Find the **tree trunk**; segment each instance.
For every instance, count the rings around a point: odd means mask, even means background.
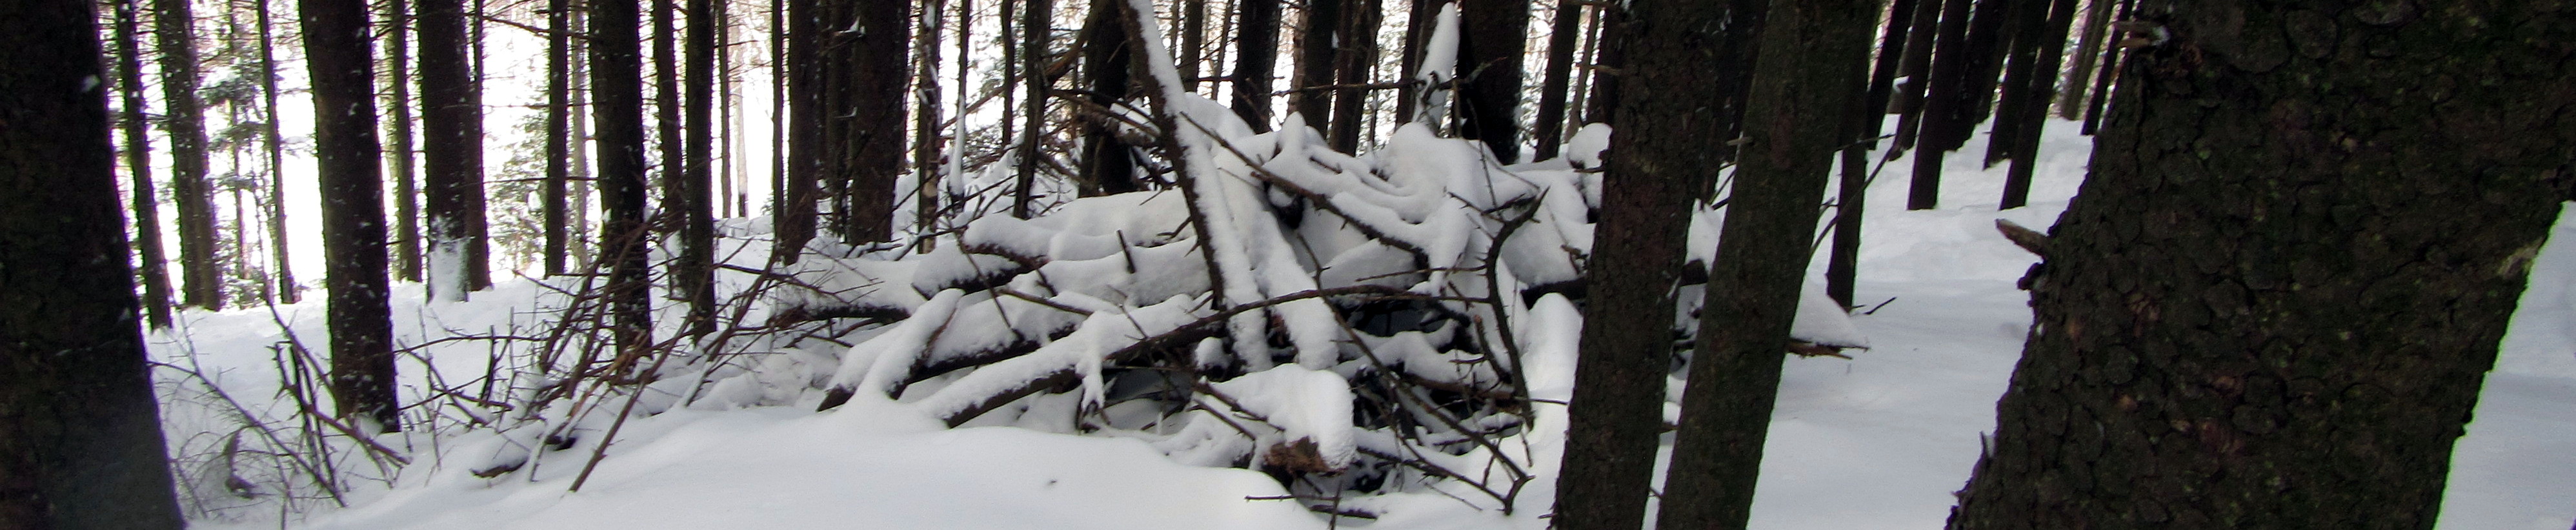
[[[1543,74],[1535,124],[1532,136],[1536,144],[1535,158],[1542,160],[1556,158],[1564,131],[1567,100],[1575,51],[1581,31],[1582,6],[1560,0],[1556,6],[1548,42],[1547,61]]]
[[[1121,11],[1117,4],[1127,0],[1092,0],[1085,20],[1084,71],[1088,87],[1088,101],[1101,109],[1115,109],[1131,90],[1131,65],[1133,52],[1130,48],[1127,24],[1121,20]],[[1082,196],[1123,193],[1143,189],[1135,179],[1133,155],[1128,146],[1117,139],[1113,128],[1104,121],[1115,118],[1107,116],[1082,117],[1083,130],[1082,161],[1076,183]]]
[[[1276,65],[1280,18],[1280,0],[1240,0],[1238,4],[1238,56],[1232,76],[1234,99],[1231,109],[1257,133],[1271,132],[1271,97],[1273,74]],[[1026,0],[1032,2],[1042,2],[1046,0]]]
[[[1373,70],[1378,58],[1377,30],[1383,6],[1381,0],[1352,0],[1344,17],[1344,25],[1340,32],[1342,45],[1337,53],[1337,84],[1346,87],[1337,91],[1334,102],[1332,126],[1329,138],[1331,147],[1344,153],[1357,153],[1363,126],[1370,121],[1364,113],[1368,90],[1357,87],[1371,83]]]
[[[278,301],[291,304],[301,301],[300,289],[293,275],[285,225],[285,189],[283,171],[283,139],[279,131],[278,90],[276,83],[278,72],[274,53],[273,14],[267,0],[254,0],[259,26],[261,77],[264,117],[262,140],[267,156],[267,200],[268,237],[272,245]]]
[[[1399,72],[1397,76],[1399,80],[1413,80],[1420,72],[1420,67],[1431,28],[1430,18],[1436,16],[1438,6],[1446,2],[1442,0],[1411,0],[1405,33]],[[1417,100],[1416,95],[1428,89],[1427,87],[1410,87],[1403,90],[1403,94],[1397,98],[1397,113],[1394,121],[1399,124],[1410,122],[1416,112]]]
[[[1304,121],[1303,125],[1328,133],[1334,91],[1315,89],[1333,84],[1335,52],[1343,45],[1341,31],[1346,22],[1343,11],[1348,0],[1306,0],[1301,22],[1291,83],[1290,106]]]
[[[1035,215],[1033,190],[1037,167],[1042,158],[1039,144],[1044,137],[1042,130],[1047,102],[1052,84],[1044,73],[1052,31],[1051,0],[1024,0],[1021,22],[1022,31],[1018,47],[1021,77],[1028,88],[1021,117],[1025,126],[1019,131],[1014,212],[1015,217],[1025,219]]]
[[[132,223],[143,292],[142,303],[152,329],[168,329],[171,324],[172,296],[163,244],[156,192],[151,176],[149,126],[145,118],[148,110],[143,88],[140,43],[142,0],[118,0],[112,4],[115,11],[117,85],[123,112],[119,118],[124,144],[123,154],[130,180],[131,206],[135,216]]]
[[[320,186],[331,359],[330,385],[339,416],[373,423],[385,433],[400,430],[388,297],[386,244],[376,128],[373,73],[365,7],[363,0],[301,0],[300,9],[316,119],[315,142]]]
[[[1621,87],[1622,68],[1627,64],[1626,51],[1630,29],[1630,11],[1618,5],[1599,6],[1595,16],[1599,34],[1592,75],[1592,83],[1584,112],[1590,122],[1616,124],[1618,99],[1623,93]]]
[[[685,65],[686,90],[684,167],[680,178],[684,192],[671,200],[681,215],[680,257],[672,274],[678,296],[690,304],[683,334],[700,337],[713,331],[715,317],[713,200],[711,192],[713,139],[712,107],[723,106],[727,102],[713,98],[717,72],[715,57],[720,22],[713,0],[688,0]]]
[[[1844,131],[1812,124],[1847,124],[1858,109],[1876,10],[1875,0],[1780,0],[1771,4],[1745,113],[1745,145],[1741,151],[1703,306],[1658,523],[1660,529],[1746,528],[1789,339],[1818,221],[1817,208]]]
[[[572,0],[549,0],[547,7],[549,30],[547,37],[548,54],[544,150],[546,159],[543,191],[542,222],[544,230],[543,273],[548,277],[566,274],[570,242],[567,231],[569,158],[570,143],[580,141],[569,136],[573,110],[569,106],[571,87],[571,18]]]
[[[1205,23],[1207,2],[1203,1],[1182,2],[1181,55],[1178,70],[1184,90],[1194,93],[1198,91],[1201,80],[1201,64],[1206,58],[1204,38],[1206,32]]]
[[[1617,113],[1622,130],[1611,138],[1595,240],[1585,275],[1588,289],[1574,391],[1568,407],[1569,426],[1553,521],[1562,530],[1633,529],[1641,527],[1657,449],[1666,374],[1673,357],[1675,300],[1672,290],[1681,272],[1685,230],[1693,210],[1687,187],[1718,166],[1715,149],[1709,149],[1705,119],[1693,113],[1713,97],[1712,48],[1664,45],[1713,38],[1724,9],[1712,3],[1692,0],[1635,0],[1624,4],[1633,21],[1619,35],[1633,40]]]
[[[472,70],[465,0],[418,0],[419,63],[424,169],[423,187],[429,291],[432,300],[465,301],[467,292],[480,289],[489,283],[487,265],[480,263],[486,241],[483,211],[483,132],[480,94]]]
[[[903,170],[906,122],[904,111],[909,59],[908,42],[912,37],[906,2],[886,0],[849,1],[851,13],[860,30],[857,34],[834,35],[842,59],[832,64],[848,64],[852,70],[831,76],[846,83],[834,91],[840,98],[833,108],[842,132],[837,147],[847,154],[839,181],[846,182],[841,198],[841,233],[845,244],[891,240],[896,201],[895,188]]]
[[[649,236],[644,220],[647,182],[645,157],[639,23],[636,2],[613,0],[592,0],[589,11],[593,110],[600,155],[596,177],[602,190],[604,215],[599,258],[607,261],[611,275],[603,289],[613,321],[613,338],[620,355],[635,355],[651,341],[646,247]]]
[[[197,93],[201,76],[191,9],[188,0],[155,0],[156,34],[164,95],[165,115],[163,124],[171,145],[171,195],[176,206],[182,283],[181,292],[184,305],[213,310],[223,308],[222,271],[216,255],[218,246],[212,199],[213,191],[208,180],[207,138],[201,101]]]
[[[0,37],[0,93],[0,205],[0,298],[11,302],[0,306],[0,404],[0,485],[0,527],[38,529],[177,529],[184,526],[174,494],[141,334],[133,317],[139,308],[116,198],[115,161],[109,127],[94,2],[83,0],[29,0],[0,4],[0,18],[9,28]],[[131,25],[132,5],[118,19]],[[133,28],[119,28],[130,44]]]
[[[409,39],[412,22],[412,14],[406,0],[388,0],[386,4],[389,40],[386,45],[389,67],[386,83],[390,96],[388,123],[391,147],[384,149],[391,167],[385,169],[394,178],[394,215],[395,231],[389,238],[394,248],[395,274],[400,280],[417,281],[422,279],[421,233],[418,197],[413,159],[415,146],[413,123]]]
[[[2014,150],[2011,154],[2013,162],[2008,170],[2004,194],[1999,204],[2000,209],[2017,208],[2026,205],[2050,104],[2056,97],[2057,66],[2061,63],[2063,48],[2077,6],[2075,0],[2055,0],[2043,35],[2039,40],[2043,44],[2027,82],[2016,89],[2024,95],[2011,103],[2020,107],[2014,111],[2019,124],[2012,129],[2015,137],[1994,139],[1999,142],[2008,141]]]
[[[920,0],[918,4],[920,24],[912,48],[919,58],[914,83],[914,122],[913,155],[915,220],[911,225],[925,233],[936,229],[935,221],[941,208],[941,171],[939,65],[940,61],[939,39],[944,30],[944,18],[941,13],[946,10],[944,0]],[[916,241],[924,249],[937,238],[921,238]],[[898,200],[889,196],[889,202]]]
[[[2090,0],[2085,2],[2085,17],[2076,30],[2079,36],[2072,67],[2062,83],[2061,98],[2056,102],[2059,118],[2067,120],[2082,120],[2088,85],[2097,63],[2096,57],[2100,52],[2108,15],[2112,0]]]
[[[684,173],[687,164],[682,126],[682,97],[680,84],[679,31],[677,26],[680,13],[675,0],[650,0],[649,41],[652,57],[652,97],[654,129],[650,141],[656,151],[654,159],[648,165],[652,170],[652,182],[659,187],[659,201],[646,209],[648,230],[663,233],[676,232],[682,223],[683,197],[687,194]],[[653,235],[648,241],[661,239],[661,235]]]
[[[1517,113],[1523,79],[1522,59],[1527,33],[1529,0],[1463,0],[1459,51],[1458,74],[1465,84],[1459,94],[1464,104],[1459,133],[1462,138],[1481,140],[1504,165],[1519,161],[1519,123]]]
[[[821,0],[773,0],[786,5],[773,15],[784,15],[785,21],[775,24],[773,39],[780,42],[783,54],[772,66],[784,70],[782,106],[785,110],[783,146],[773,213],[774,242],[770,262],[794,265],[817,230],[819,186],[826,163],[822,119],[824,114],[821,70],[823,41],[819,20],[823,17]]]
[[[1952,514],[1949,528],[2432,528],[2438,515],[2454,441],[2463,433],[2536,254],[2576,183],[2575,83],[2576,17],[2564,5],[2510,0],[2419,8],[2413,3],[2329,2],[2299,6],[2187,0],[2140,8],[2171,40],[2134,51],[2079,195],[2056,224],[2030,277],[2035,325],[1998,412],[1998,426]]]
[[[1942,0],[1917,0],[1898,67],[1898,76],[1908,80],[1905,84],[1894,90],[1888,112],[1901,114],[1889,148],[1881,160],[1894,160],[1912,148],[1919,134],[1923,105],[1930,83],[1931,59],[1941,27],[1942,16],[1950,2]]]

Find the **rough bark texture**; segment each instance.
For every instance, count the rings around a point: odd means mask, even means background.
[[[147,105],[143,87],[140,42],[142,0],[119,0],[114,3],[118,89],[122,112],[118,118],[124,144],[122,152],[130,181],[132,224],[148,324],[155,329],[166,329],[171,325],[172,296],[161,235],[161,224],[155,187],[151,177],[149,126],[146,122]]]
[[[1622,132],[1611,137],[1596,239],[1586,275],[1589,290],[1574,391],[1568,409],[1570,424],[1553,523],[1562,530],[1635,529],[1641,526],[1658,443],[1666,373],[1673,357],[1674,287],[1678,282],[1691,206],[1687,186],[1719,168],[1706,134],[1711,118],[1697,111],[1711,96],[1715,22],[1723,12],[1711,3],[1689,0],[1637,0],[1626,4],[1633,21],[1622,33],[1633,42],[1617,113]]]
[[[2138,18],[2161,23],[2172,39],[2132,54],[2080,194],[2052,231],[2045,260],[2030,279],[2036,324],[1998,413],[1998,428],[1953,514],[1950,528],[2432,528],[2437,516],[2454,440],[2462,434],[2530,266],[2576,174],[2576,16],[2564,2],[2500,0],[2453,2],[2312,2],[2296,5],[2189,0],[2141,5]]]
[[[419,61],[424,170],[425,235],[430,256],[429,286],[432,299],[465,300],[466,292],[489,287],[482,173],[483,133],[480,89],[474,79],[468,46],[467,16],[464,0],[419,0]]]
[[[182,304],[207,309],[220,309],[223,305],[221,264],[215,257],[218,245],[212,198],[214,193],[208,180],[207,138],[201,101],[197,93],[200,85],[200,58],[194,44],[193,14],[186,0],[155,0],[156,37],[164,96],[165,115],[163,126],[171,147],[171,198],[176,207]]]
[[[377,116],[372,91],[374,81],[364,0],[301,0],[300,8],[315,111],[315,149],[323,204],[321,208],[331,354],[330,384],[338,414],[375,422],[385,433],[399,430],[389,314],[386,243],[379,163],[381,152],[376,138]]]
[[[1258,134],[1271,131],[1271,101],[1272,79],[1277,57],[1280,16],[1280,3],[1276,0],[1240,0],[1238,4],[1238,55],[1232,76],[1234,100],[1231,109]],[[1046,0],[1029,0],[1035,5]]]
[[[643,216],[648,182],[645,171],[641,60],[639,52],[638,17],[636,2],[619,0],[593,0],[590,5],[593,111],[597,129],[595,139],[601,151],[596,177],[602,192],[604,217],[599,258],[609,262],[610,278],[604,289],[613,319],[615,343],[622,355],[637,351],[651,341],[646,254],[647,230]]]
[[[1690,371],[1658,522],[1661,530],[1742,529],[1749,517],[1782,367],[1818,220],[1817,208],[1846,128],[1816,126],[1847,123],[1866,85],[1863,76],[1878,6],[1876,0],[1778,0],[1768,7],[1758,62],[1746,100],[1744,137],[1716,259],[1709,274]]]
[[[1460,45],[1457,72],[1465,85],[1459,93],[1461,99],[1459,133],[1462,138],[1481,140],[1505,165],[1519,161],[1519,123],[1517,115],[1523,78],[1522,58],[1526,44],[1530,0],[1462,0]]]
[[[0,333],[0,529],[177,529],[183,526],[175,499],[136,315],[138,307],[118,203],[102,67],[92,2],[81,0],[30,0],[0,4],[0,63],[13,66],[0,72],[0,265]]]

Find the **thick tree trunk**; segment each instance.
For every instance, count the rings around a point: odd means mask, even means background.
[[[1271,97],[1273,74],[1276,64],[1281,15],[1279,0],[1240,0],[1238,4],[1238,56],[1232,76],[1234,100],[1232,110],[1257,133],[1271,131]],[[1026,0],[1040,4],[1046,0]]]
[[[832,108],[842,134],[837,147],[847,154],[841,179],[847,184],[842,193],[841,234],[845,244],[891,240],[895,203],[895,187],[903,169],[906,123],[904,111],[909,58],[908,42],[912,36],[906,2],[887,0],[851,1],[851,20],[856,20],[861,32],[833,36],[843,60],[834,64],[848,64],[852,70],[831,76],[847,83],[834,92],[842,97]]]
[[[413,17],[406,0],[388,0],[386,4],[389,40],[386,44],[389,66],[387,88],[390,93],[388,124],[391,145],[384,149],[390,167],[385,169],[393,177],[394,229],[389,242],[394,246],[395,276],[404,281],[421,281],[423,272],[419,198],[414,161],[415,138],[412,109],[413,104],[409,41]]]
[[[176,529],[184,526],[174,495],[141,335],[133,316],[138,309],[118,205],[108,117],[93,2],[82,0],[28,0],[0,4],[0,64],[12,65],[0,77],[0,167],[0,255],[0,299],[12,301],[0,307],[0,404],[0,485],[0,527],[38,529]]]
[[[770,261],[782,264],[795,264],[817,230],[820,183],[827,164],[823,133],[824,100],[821,71],[824,45],[821,0],[774,0],[786,5],[773,15],[783,15],[784,21],[776,21],[774,40],[781,42],[782,60],[773,61],[773,68],[783,69],[783,80],[784,138],[773,215],[774,244]]]
[[[181,275],[181,292],[184,305],[208,309],[221,309],[223,304],[221,265],[216,257],[218,241],[213,202],[214,191],[208,180],[207,136],[204,124],[204,113],[198,91],[200,80],[200,59],[194,43],[193,15],[188,0],[155,0],[156,34],[164,96],[165,114],[163,125],[171,146],[171,197],[176,206]]]
[[[634,355],[651,342],[650,308],[646,250],[649,233],[644,221],[647,181],[645,157],[639,23],[636,2],[616,0],[592,0],[589,11],[593,110],[600,155],[596,177],[602,190],[604,215],[599,258],[608,261],[610,276],[604,290],[612,320],[614,340],[620,355]]]
[[[1788,342],[1818,221],[1817,208],[1845,130],[1815,124],[1849,124],[1866,86],[1864,74],[1877,7],[1875,0],[1778,0],[1769,7],[1758,63],[1746,101],[1745,134],[1715,261],[1709,274],[1690,373],[1658,521],[1660,530],[1746,528]]]
[[[388,297],[386,242],[379,172],[380,148],[376,140],[376,110],[372,91],[374,83],[365,5],[362,0],[300,0],[300,10],[315,109],[315,147],[323,203],[321,208],[331,353],[330,383],[338,415],[375,423],[385,433],[400,428]]]
[[[1672,290],[1681,271],[1685,230],[1693,210],[1687,188],[1719,165],[1706,133],[1706,120],[1694,112],[1714,96],[1711,48],[1656,44],[1714,39],[1724,10],[1712,3],[1689,0],[1638,0],[1625,3],[1633,21],[1621,34],[1633,43],[1617,111],[1622,130],[1611,138],[1596,237],[1586,273],[1590,296],[1586,302],[1575,386],[1568,410],[1570,422],[1553,521],[1563,530],[1639,529],[1653,475],[1667,370],[1673,360],[1675,299]]]
[[[2418,4],[2348,1],[2298,6],[2187,0],[2141,6],[2139,19],[2159,21],[2170,40],[2133,53],[2080,194],[2053,229],[2030,279],[2036,324],[1998,411],[1998,427],[1949,521],[1951,528],[2433,528],[2455,439],[2463,433],[2531,265],[2564,201],[2576,197],[2576,91],[2575,13],[2556,3],[2503,0],[2418,8]]]
[[[1127,0],[1092,0],[1085,22],[1084,70],[1089,92],[1088,101],[1102,109],[1113,109],[1130,93],[1132,56],[1126,22],[1122,21],[1118,4]],[[1143,189],[1135,179],[1133,155],[1128,146],[1117,139],[1112,128],[1103,120],[1115,118],[1098,116],[1083,118],[1082,160],[1077,179],[1078,192],[1084,196],[1121,193]]]
[[[1465,85],[1459,93],[1462,100],[1462,120],[1458,129],[1461,137],[1482,141],[1503,164],[1519,161],[1519,120],[1517,115],[1523,78],[1522,58],[1526,43],[1529,0],[1463,0],[1457,72]]]
[[[720,24],[713,0],[688,0],[684,69],[686,88],[684,167],[681,175],[682,193],[672,200],[680,214],[680,257],[671,276],[678,296],[690,305],[683,334],[699,337],[713,331],[715,318],[714,269],[714,246],[712,178],[713,128],[712,109],[727,102],[713,98],[717,72],[715,56]]]
[[[465,0],[419,0],[419,60],[424,169],[423,188],[429,289],[432,300],[463,301],[468,291],[479,290],[489,284],[487,265],[481,262],[486,242],[483,211],[483,137],[481,97],[472,68]]]
[[[123,155],[129,177],[136,249],[145,311],[152,329],[167,329],[171,326],[172,296],[163,244],[156,188],[151,177],[149,126],[145,117],[148,110],[143,88],[140,43],[142,0],[118,0],[112,4],[115,18],[117,85],[122,112],[118,119],[124,142]]]

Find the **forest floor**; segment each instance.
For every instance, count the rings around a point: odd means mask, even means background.
[[[199,528],[453,529],[820,528],[1266,529],[1270,528],[1539,529],[1553,488],[1549,464],[1508,516],[1428,492],[1375,499],[1376,519],[1329,518],[1282,499],[1283,487],[1258,471],[1179,465],[1135,439],[1057,434],[1005,426],[946,429],[930,418],[863,402],[817,414],[810,398],[788,406],[681,408],[628,421],[582,490],[568,492],[588,453],[538,461],[531,468],[489,479],[471,476],[476,458],[448,456],[490,450],[491,437],[417,437],[399,441],[418,460],[391,480],[359,483],[343,508],[311,499],[289,512],[200,514]],[[1904,211],[1907,162],[1890,163],[1871,189],[1855,322],[1876,349],[1850,352],[1854,359],[1789,359],[1768,444],[1752,527],[1763,529],[1937,528],[1970,470],[2029,326],[2028,295],[2013,286],[2034,258],[1996,235],[1996,217],[2044,230],[2065,207],[2080,181],[2090,141],[2053,121],[2030,207],[1997,212],[2003,168],[1977,168],[1984,142],[1975,141],[1949,162],[1941,210]],[[2539,262],[2466,437],[2458,442],[2441,521],[2443,529],[2564,530],[2576,516],[2576,228],[2564,214]],[[183,332],[151,335],[156,359],[208,374],[252,410],[276,408],[278,321],[291,322],[306,343],[318,343],[322,307],[317,297],[303,304],[184,315]],[[522,311],[538,290],[515,279],[470,303],[422,305],[416,283],[397,292],[397,326],[415,341],[422,329],[498,329],[539,317]],[[217,436],[207,413],[172,412],[171,442],[183,456]],[[434,360],[447,382],[481,378],[483,359]],[[201,395],[174,396],[177,376],[164,374],[165,402],[206,399]]]

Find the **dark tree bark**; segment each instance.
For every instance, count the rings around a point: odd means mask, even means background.
[[[652,182],[660,188],[658,210],[648,206],[649,229],[656,232],[674,232],[681,223],[682,197],[687,194],[683,170],[687,166],[682,129],[682,100],[679,69],[682,61],[678,56],[678,18],[682,16],[674,0],[650,0],[649,26],[651,34],[647,37],[652,58],[652,82],[653,128],[651,139],[655,154],[648,165],[652,170]]]
[[[2071,67],[2062,84],[2061,97],[2057,103],[2059,118],[2067,120],[2082,120],[2088,85],[2097,63],[2096,58],[2102,48],[2103,33],[2107,30],[2107,19],[2113,0],[2091,0],[2085,2],[2085,15],[2080,25],[2075,28],[2078,38]]]
[[[1113,109],[1131,93],[1131,64],[1134,52],[1130,48],[1128,30],[1118,5],[1126,0],[1092,0],[1085,20],[1084,71],[1088,90],[1087,101],[1101,109]],[[1143,189],[1136,180],[1133,154],[1128,146],[1117,139],[1106,117],[1083,118],[1082,161],[1076,181],[1080,195],[1087,196],[1121,193]]]
[[[1303,125],[1329,133],[1330,113],[1335,91],[1315,89],[1333,84],[1335,68],[1334,59],[1342,41],[1341,31],[1346,24],[1345,5],[1350,0],[1306,0],[1301,21],[1291,85],[1290,105],[1303,119]]]
[[[577,141],[569,136],[573,110],[569,105],[571,89],[571,34],[575,30],[571,23],[572,0],[548,0],[547,9],[549,29],[547,51],[548,55],[544,146],[546,159],[543,194],[542,224],[544,229],[543,272],[548,277],[566,274],[569,252],[567,179],[570,172],[570,143]]]
[[[1596,51],[1590,92],[1587,96],[1584,113],[1588,122],[1616,124],[1618,99],[1623,93],[1621,86],[1622,70],[1627,63],[1628,34],[1632,33],[1629,10],[1612,5],[1600,7],[1596,14],[1599,46]]]
[[[1931,59],[1943,16],[1949,2],[1942,0],[1917,0],[1898,68],[1898,76],[1906,78],[1907,82],[1893,92],[1888,112],[1901,114],[1889,149],[1881,160],[1894,160],[1913,147],[1919,132],[1923,103],[1926,98],[1929,84]]]
[[[823,138],[823,97],[821,69],[823,39],[819,29],[823,16],[821,0],[774,0],[786,6],[773,12],[774,18],[783,15],[784,21],[774,20],[773,40],[779,43],[782,61],[774,61],[773,68],[783,70],[780,104],[783,108],[784,153],[778,164],[773,211],[773,232],[775,240],[770,261],[783,264],[795,264],[818,228],[817,206],[820,199],[820,181],[828,163]]]
[[[1596,237],[1584,279],[1589,286],[1574,390],[1568,409],[1570,422],[1553,521],[1561,530],[1632,529],[1641,527],[1658,443],[1666,372],[1673,358],[1675,301],[1672,289],[1681,273],[1685,229],[1693,210],[1688,187],[1719,166],[1706,132],[1706,119],[1693,112],[1713,97],[1712,48],[1658,44],[1714,40],[1723,8],[1695,0],[1637,0],[1625,3],[1633,21],[1620,36],[1633,40],[1617,113],[1622,132],[1611,137]]]
[[[2027,77],[2027,81],[2012,90],[2020,92],[2020,96],[2008,102],[2018,123],[2011,129],[2013,136],[2005,139],[1998,130],[1995,142],[2009,142],[2013,150],[2010,155],[2013,162],[2008,170],[2004,194],[1999,203],[2001,209],[2017,208],[2026,205],[2050,103],[2056,98],[2055,82],[2059,79],[2056,71],[2062,57],[2062,51],[2077,5],[2076,0],[2055,0],[2043,35],[2038,39],[2042,46]]]
[[[713,197],[712,193],[713,108],[727,103],[715,98],[717,40],[721,23],[713,0],[688,0],[685,67],[686,91],[684,163],[682,174],[683,193],[673,199],[681,216],[680,257],[671,276],[679,296],[690,305],[683,334],[700,337],[713,331],[715,319]]]
[[[1770,0],[1717,0],[1727,11],[1722,21],[1721,40],[1711,43],[1719,47],[1713,67],[1718,91],[1709,111],[1713,116],[1713,138],[1731,140],[1743,138],[1745,127],[1745,106],[1758,62],[1762,29],[1765,25]],[[1718,181],[1716,172],[1710,172],[1690,190],[1702,201],[1713,200]],[[1736,148],[1718,148],[1721,158],[1726,163],[1734,163]]]
[[[2092,82],[2091,95],[2084,112],[2082,134],[2093,135],[2097,131],[2100,118],[2110,96],[2112,84],[2117,77],[2119,60],[2122,50],[2122,46],[2106,46],[2102,51],[2096,76]],[[2118,8],[2117,18],[2125,18],[2132,15],[2135,5],[2134,0],[2122,0]]]
[[[118,203],[104,81],[93,2],[78,0],[32,0],[0,4],[0,64],[12,65],[0,74],[0,264],[0,299],[12,301],[0,307],[0,404],[0,475],[0,527],[36,529],[176,529],[184,526],[174,495],[141,335],[134,318],[138,307]],[[132,21],[131,5],[120,19]]]
[[[266,208],[268,238],[272,249],[277,301],[291,304],[301,301],[300,288],[291,269],[291,257],[285,229],[283,147],[278,106],[279,90],[276,83],[279,73],[275,59],[272,9],[266,0],[254,0],[254,11],[259,23],[259,50],[264,119],[262,127],[262,141],[266,154],[268,184]]]
[[[1432,20],[1445,0],[1411,0],[1408,19],[1404,35],[1404,46],[1401,51],[1399,79],[1410,81],[1418,75],[1431,29]],[[1397,99],[1395,122],[1400,124],[1412,122],[1418,103],[1415,95],[1428,89],[1425,87],[1406,88],[1403,95]]]
[[[390,70],[386,84],[391,96],[388,121],[391,147],[384,149],[391,167],[386,169],[394,178],[394,215],[395,231],[389,239],[394,248],[395,275],[404,281],[421,281],[423,268],[419,199],[414,162],[415,139],[412,109],[413,104],[409,41],[413,17],[406,0],[388,0],[386,4],[389,40],[386,46]]]
[[[385,433],[400,430],[388,303],[386,240],[379,173],[380,148],[376,140],[376,110],[372,91],[374,83],[365,3],[361,0],[300,0],[305,48],[315,107],[315,148],[323,203],[321,208],[331,353],[330,384],[338,415],[373,422]]]
[[[472,67],[465,0],[418,0],[419,60],[424,169],[423,190],[431,299],[462,301],[468,292],[489,287],[482,171],[483,133],[480,91]]]
[[[156,36],[164,95],[165,117],[162,124],[171,144],[171,197],[176,206],[183,304],[211,310],[223,308],[221,263],[216,258],[218,242],[211,185],[207,179],[208,168],[207,141],[202,104],[197,93],[201,79],[199,55],[194,44],[193,14],[186,0],[155,0]]]
[[[117,85],[122,110],[118,125],[123,135],[123,156],[130,182],[133,229],[143,296],[142,303],[152,329],[167,329],[171,325],[172,295],[163,246],[156,188],[151,177],[149,126],[145,117],[148,110],[143,87],[140,43],[142,0],[118,0],[113,3],[116,41]]]
[[[1875,148],[1894,89],[1893,84],[1903,57],[1912,51],[1906,49],[1914,15],[1921,0],[1896,0],[1890,7],[1876,57],[1868,75],[1867,93],[1848,119],[1840,167],[1842,173],[1835,210],[1833,236],[1825,277],[1828,296],[1845,308],[1853,307],[1857,265],[1868,179],[1867,152]]]
[[[1849,123],[1866,84],[1862,68],[1869,56],[1870,31],[1876,20],[1875,0],[1778,0],[1770,6],[1745,114],[1745,145],[1740,152],[1716,259],[1709,274],[1690,371],[1658,522],[1660,530],[1744,528],[1748,520],[1789,337],[1818,219],[1817,208],[1844,131],[1815,125]]]
[[[838,64],[850,65],[847,73],[829,75],[846,83],[834,92],[840,97],[831,108],[841,132],[834,145],[846,153],[839,180],[847,183],[841,195],[840,234],[846,244],[891,240],[895,204],[895,185],[903,170],[906,121],[904,113],[911,29],[906,2],[887,0],[849,1],[852,17],[839,20],[857,20],[860,33],[837,35],[834,51],[843,54]]]
[[[918,0],[920,23],[912,48],[919,58],[917,66],[918,75],[913,76],[915,93],[913,155],[915,213],[913,226],[923,229],[933,229],[943,197],[940,188],[941,170],[939,64],[941,60],[938,43],[944,27],[945,2],[940,0]],[[916,241],[925,249],[937,238],[922,238]],[[898,201],[889,194],[888,201]]]
[[[1271,131],[1271,97],[1273,74],[1276,65],[1280,24],[1280,2],[1276,0],[1240,0],[1238,4],[1238,56],[1232,76],[1234,100],[1231,109],[1258,134]],[[1027,0],[1035,4],[1046,0]]]
[[[1182,17],[1180,61],[1178,72],[1185,91],[1197,92],[1201,83],[1200,74],[1201,63],[1206,60],[1206,52],[1204,40],[1206,29],[1206,8],[1208,2],[1202,1],[1182,2]]]
[[[636,355],[651,342],[649,287],[646,250],[649,233],[644,221],[647,183],[641,70],[639,20],[635,1],[591,0],[589,13],[593,110],[600,155],[596,177],[603,194],[604,219],[599,258],[608,262],[610,277],[603,289],[613,321],[613,337],[620,355]]]
[[[1949,528],[2433,528],[2455,439],[2462,435],[2536,254],[2575,183],[2576,87],[2576,14],[2563,4],[2508,0],[2441,4],[2330,2],[2285,5],[2188,0],[2141,5],[2138,18],[2159,22],[2171,39],[2134,52],[2081,191],[2042,246],[2044,261],[2029,277],[2036,323],[1998,411],[1998,427],[1949,521]]]
[[[1918,137],[1920,151],[1915,153],[1908,207],[1909,211],[1936,208],[1944,154],[1962,147],[1985,116],[1991,101],[2002,54],[2000,48],[2017,5],[2030,0],[1960,0],[1974,5],[1945,5]]]
[[[1337,84],[1344,87],[1336,91],[1329,140],[1330,147],[1345,153],[1357,153],[1363,127],[1370,121],[1364,114],[1367,90],[1358,87],[1372,83],[1372,74],[1378,58],[1377,30],[1383,5],[1381,0],[1350,0],[1356,3],[1345,6],[1344,25],[1339,31],[1341,46],[1336,55]]]
[[[1039,144],[1044,135],[1041,129],[1051,85],[1045,71],[1052,28],[1050,0],[1024,0],[1020,22],[1022,31],[1018,45],[1021,77],[1028,87],[1021,118],[1025,121],[1017,141],[1016,194],[1013,216],[1024,219],[1033,216],[1033,191],[1036,172],[1042,158]],[[1235,109],[1240,113],[1242,106]]]
[[[1557,157],[1565,126],[1565,115],[1575,49],[1581,29],[1582,7],[1571,2],[1560,1],[1556,7],[1547,49],[1547,62],[1542,75],[1542,85],[1532,137],[1536,144],[1535,157],[1541,160]]]
[[[1519,161],[1518,105],[1523,79],[1521,60],[1524,52],[1529,14],[1529,0],[1462,0],[1458,74],[1465,87],[1459,92],[1462,114],[1458,130],[1461,137],[1482,141],[1503,164]]]

